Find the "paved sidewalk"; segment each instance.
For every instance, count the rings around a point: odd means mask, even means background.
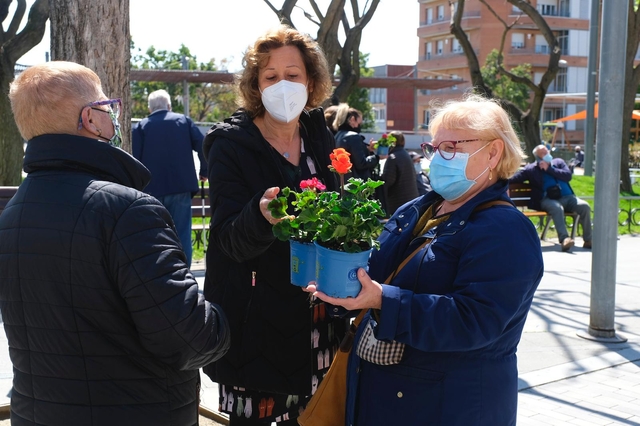
[[[640,425],[640,267],[640,236],[621,236],[618,242],[616,282],[616,330],[629,341],[622,343],[603,343],[577,337],[578,332],[586,331],[590,317],[591,269],[592,251],[581,249],[582,242],[579,238],[571,253],[561,253],[558,243],[542,242],[545,265],[545,274],[536,294],[518,350],[519,390],[518,426],[573,425]],[[0,404],[8,404],[12,376],[5,334],[0,332]],[[203,375],[202,406],[213,411],[217,409],[217,385]],[[192,268],[200,285],[204,282],[203,264],[194,264]]]

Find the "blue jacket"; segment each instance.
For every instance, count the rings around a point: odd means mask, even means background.
[[[537,162],[530,163],[516,173],[509,181],[512,183],[522,183],[528,180],[532,188],[531,196],[528,207],[535,210],[543,210],[540,203],[545,194],[544,189],[544,174],[548,174],[557,180],[566,183],[569,188],[573,192],[572,188],[568,182],[572,179],[572,172],[562,158],[554,158],[551,162],[551,166],[546,171],[540,168]]]
[[[455,425],[496,426],[515,425],[517,405],[517,371],[516,350],[535,290],[543,275],[543,263],[539,239],[531,221],[514,207],[502,205],[474,211],[477,206],[492,200],[509,200],[506,194],[507,181],[502,180],[477,195],[451,214],[450,219],[438,226],[433,243],[422,249],[388,284],[384,284],[380,321],[374,332],[379,340],[393,340],[407,344],[400,364],[385,366],[375,365],[358,358],[353,349],[350,355],[348,379],[347,425]],[[426,237],[413,238],[412,231],[421,214],[440,197],[433,191],[400,208],[388,222],[380,238],[381,246],[370,258],[370,276],[381,284]],[[354,344],[355,350],[363,327],[359,327]]]
[[[164,110],[158,110],[139,122],[133,129],[132,146],[132,155],[145,165],[151,173],[152,177],[151,181],[144,191],[156,197],[188,192],[195,194],[198,190],[198,179],[195,173],[195,166],[193,156],[193,150],[197,153],[200,163],[199,176],[207,177],[207,164],[202,152],[202,143],[204,136],[191,119],[183,115]]]

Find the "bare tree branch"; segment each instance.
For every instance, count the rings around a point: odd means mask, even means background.
[[[17,32],[26,10],[26,0],[17,0],[17,7],[13,17],[6,34],[9,37],[13,37]]]
[[[10,61],[15,64],[16,61],[40,42],[43,38],[46,27],[46,22],[49,18],[49,0],[36,0],[32,5],[29,12],[27,23],[22,31],[5,43],[5,54]]]

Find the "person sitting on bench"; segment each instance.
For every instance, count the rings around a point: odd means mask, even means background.
[[[541,144],[535,147],[533,151],[536,161],[527,165],[519,171],[510,179],[510,183],[522,183],[528,180],[532,188],[532,195],[528,208],[545,211],[551,215],[557,232],[562,251],[567,252],[574,246],[574,240],[569,237],[564,219],[564,212],[576,212],[579,216],[583,231],[584,248],[591,249],[592,245],[591,212],[590,205],[576,196],[569,183],[572,178],[572,172],[562,158],[553,158],[545,145]]]

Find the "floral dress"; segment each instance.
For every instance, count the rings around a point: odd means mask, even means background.
[[[339,346],[339,340],[335,334],[335,322],[328,316],[326,304],[318,300],[310,302],[309,313],[309,320],[312,324],[310,339],[313,363],[313,371],[310,378],[311,382],[312,395],[290,395],[259,391],[233,386],[219,385],[219,411],[227,414],[238,423],[257,424],[269,424],[273,422],[283,422],[296,419],[303,410],[329,368]],[[299,166],[295,166],[282,157],[282,167],[284,172],[289,174],[298,182],[318,176],[317,167],[311,156],[306,155],[303,141]]]

